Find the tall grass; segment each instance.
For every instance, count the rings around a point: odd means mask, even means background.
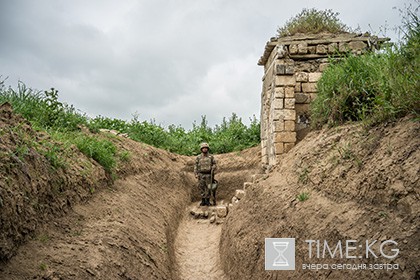
[[[93,158],[103,165],[105,169],[111,170],[116,164],[110,159],[116,155],[115,149],[111,147],[109,143],[105,143],[100,140],[95,141],[92,137],[83,137],[80,133],[80,126],[88,127],[93,132],[97,132],[102,128],[116,130],[122,133],[127,133],[131,139],[158,147],[178,154],[191,155],[199,153],[199,144],[204,141],[209,142],[213,153],[225,153],[244,149],[260,144],[260,127],[259,122],[254,116],[249,126],[245,125],[239,117],[234,112],[229,119],[224,118],[221,124],[210,128],[204,115],[200,124],[193,123],[193,128],[189,130],[173,125],[166,128],[153,122],[142,121],[135,115],[131,121],[126,121],[118,119],[99,116],[92,119],[80,113],[72,106],[63,103],[58,100],[58,91],[53,88],[48,91],[36,91],[26,87],[24,83],[19,82],[17,90],[6,86],[0,80],[0,104],[7,101],[13,105],[15,111],[21,114],[39,128],[47,131],[54,135],[60,135],[59,138],[71,141],[84,153]]]
[[[313,127],[319,127],[324,124],[335,125],[350,121],[365,121],[372,124],[395,119],[411,113],[418,117],[420,112],[420,21],[416,10],[409,11],[405,19],[404,29],[406,34],[403,42],[380,52],[357,56],[350,55],[340,61],[332,61],[330,67],[326,70],[318,83],[318,96],[311,105],[311,119]]]

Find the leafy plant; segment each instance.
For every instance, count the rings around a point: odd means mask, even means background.
[[[327,32],[335,34],[340,33],[347,32],[351,29],[341,22],[338,17],[339,13],[338,12],[334,12],[330,9],[322,10],[316,10],[315,8],[309,9],[304,8],[299,14],[287,21],[283,27],[279,27],[277,31],[279,37],[290,36],[294,35],[298,33],[308,33],[317,34],[323,32]]]
[[[302,202],[308,200],[309,198],[309,193],[305,192],[303,192],[297,195],[297,199]]]

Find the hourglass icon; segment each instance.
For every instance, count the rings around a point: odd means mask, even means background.
[[[274,242],[272,243],[275,250],[277,251],[278,255],[274,261],[273,264],[273,266],[287,266],[289,265],[288,261],[284,255],[282,254],[287,250],[289,243],[290,242]]]

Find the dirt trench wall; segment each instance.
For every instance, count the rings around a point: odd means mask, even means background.
[[[368,34],[341,34],[296,35],[288,37],[274,38],[266,44],[265,51],[258,64],[264,67],[264,72],[261,99],[261,140],[262,162],[267,168],[276,164],[282,156],[292,148],[310,132],[309,104],[317,97],[317,83],[323,72],[334,58],[339,58],[348,53],[359,55],[373,50],[381,43],[390,39],[373,37]]]
[[[174,242],[179,222],[190,200],[192,184],[196,181],[186,167],[187,157],[172,154],[132,140],[104,133],[90,136],[106,139],[114,143],[119,153],[128,152],[128,159],[118,162],[115,174],[119,179],[115,182],[99,164],[80,153],[76,147],[66,150],[62,144],[52,141],[48,134],[35,132],[27,121],[14,113],[9,105],[0,106],[0,257],[0,279],[87,279],[93,276],[103,279],[115,279],[120,277],[130,279],[176,279]],[[44,153],[43,146],[58,148],[57,155],[66,162],[61,168],[54,168]]]
[[[223,228],[220,247],[222,262],[225,272],[233,279],[406,279],[418,279],[420,272],[420,253],[419,249],[420,231],[420,191],[419,187],[420,181],[420,124],[410,119],[404,119],[392,124],[388,123],[368,130],[360,125],[351,125],[320,131],[312,132],[291,151],[283,157],[276,168],[270,172],[268,179],[260,181],[249,188],[245,197],[229,214]],[[367,240],[378,240],[377,244],[386,240],[392,240],[398,243],[399,254],[397,258],[390,260],[381,256],[377,259],[373,257],[360,259],[324,258],[309,257],[306,240],[326,240],[331,244],[337,244],[338,241],[355,240],[361,244]],[[296,238],[296,271],[265,271],[264,238]],[[363,263],[367,264],[390,263],[400,265],[398,270],[302,270],[302,264],[311,264],[322,263],[333,264],[342,263],[356,264]],[[300,201],[297,196],[303,193],[309,194],[309,199]],[[378,253],[379,244],[372,249]]]
[[[51,150],[55,146],[58,154],[63,150],[62,145],[51,140],[47,135],[36,132],[32,129],[28,121],[19,116],[14,114],[10,105],[7,103],[0,106],[0,223],[1,227],[0,236],[0,260],[5,261],[14,255],[17,249],[34,231],[38,226],[55,217],[66,214],[72,206],[91,197],[94,190],[101,189],[112,183],[111,177],[107,175],[101,166],[94,161],[88,159],[75,148],[69,151],[75,155],[67,160],[68,169],[55,168],[43,153],[47,152],[48,146]],[[43,149],[38,143],[47,143]]]

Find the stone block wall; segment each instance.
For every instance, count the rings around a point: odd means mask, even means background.
[[[310,129],[309,108],[310,103],[317,97],[317,83],[331,60],[339,58],[350,52],[359,55],[375,49],[389,38],[380,38],[366,34],[346,34],[297,35],[289,37],[273,38],[266,44],[264,53],[257,64],[264,67],[264,72],[261,99],[261,133],[262,165],[271,166],[277,163],[282,154],[286,153],[308,134]]]

